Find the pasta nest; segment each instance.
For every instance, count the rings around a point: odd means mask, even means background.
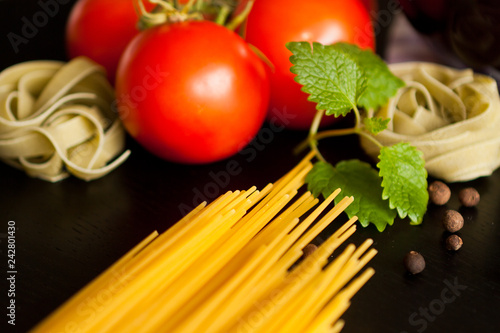
[[[125,133],[117,112],[113,111],[114,99],[114,90],[106,78],[104,70],[94,62],[84,57],[78,57],[69,62],[51,61],[29,61],[11,66],[0,73],[0,158],[8,164],[25,171],[28,175],[53,182],[59,181],[71,175],[88,181],[104,176],[125,161],[131,152],[124,151]]]
[[[377,110],[370,110],[366,115],[391,119],[387,129],[375,135],[376,139],[386,147],[399,142],[408,142],[422,151],[427,171],[431,176],[450,182],[468,181],[484,176],[488,176],[500,166],[500,99],[496,81],[491,77],[476,73],[470,69],[456,69],[437,64],[421,62],[409,62],[389,65],[391,71],[407,83],[386,105]],[[361,145],[367,154],[376,160],[380,150],[376,145],[366,138],[361,138]]]

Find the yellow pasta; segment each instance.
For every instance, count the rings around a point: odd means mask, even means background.
[[[374,273],[373,268],[363,269],[376,253],[369,239],[357,247],[351,243],[331,261],[331,256],[356,230],[356,218],[352,218],[341,226],[311,254],[302,259],[304,247],[310,243],[343,212],[353,199],[345,196],[338,204],[333,204],[333,199],[341,193],[340,188],[321,203],[303,188],[305,175],[311,169],[313,154],[309,154],[292,170],[276,182],[259,191],[254,186],[246,191],[228,192],[209,204],[203,203],[164,233],[153,233],[34,328],[32,332],[63,332],[69,329],[81,332],[165,332],[173,333],[196,332],[274,332],[339,332],[345,324],[340,318],[350,305],[350,300]]]

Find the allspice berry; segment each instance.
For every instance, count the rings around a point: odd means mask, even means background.
[[[475,188],[470,187],[462,189],[459,193],[459,199],[462,205],[466,207],[471,207],[475,206],[479,203],[480,199],[480,196],[478,192]]]
[[[436,205],[442,205],[446,204],[449,200],[451,195],[451,191],[449,187],[444,183],[440,181],[434,181],[428,186],[429,198],[430,202],[431,202]]]
[[[459,231],[464,225],[464,219],[462,215],[457,211],[453,210],[448,210],[444,213],[442,221],[444,228],[448,231],[452,233]]]
[[[403,260],[403,263],[406,270],[410,273],[414,275],[419,273],[423,271],[425,267],[425,260],[423,256],[419,253],[415,251],[410,251],[410,252],[406,254]]]
[[[456,251],[462,247],[463,243],[463,241],[458,235],[455,234],[448,236],[445,242],[446,242],[446,247],[447,249],[452,251]]]

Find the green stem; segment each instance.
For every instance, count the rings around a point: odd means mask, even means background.
[[[355,127],[351,128],[343,129],[337,129],[324,131],[319,133],[313,137],[307,139],[320,140],[331,137],[342,136],[356,134],[365,138],[369,140],[374,143],[377,147],[382,148],[383,146],[378,140],[371,135],[359,128]]]
[[[189,0],[189,2],[182,8],[181,13],[185,15],[187,15],[191,10],[195,4],[198,0]]]
[[[318,132],[319,127],[323,116],[325,111],[323,110],[317,110],[317,111],[314,118],[310,128],[309,134],[309,138],[310,138],[316,135]]]
[[[371,135],[367,133],[364,131],[360,130],[358,133],[359,135],[364,137],[373,143],[380,149],[384,147],[380,142]]]
[[[337,129],[320,132],[311,136],[311,134],[295,148],[294,152],[297,154],[304,150],[306,148],[311,145],[310,141],[317,141],[325,138],[339,136],[343,136],[347,135],[356,134],[359,132],[356,128],[349,128],[347,129]]]
[[[196,4],[203,4],[203,0],[190,0],[182,9],[178,9],[178,1],[172,0],[147,0],[152,4],[156,5],[152,11],[148,12],[145,7],[143,1],[145,0],[133,0],[134,6],[139,17],[138,28],[144,30],[156,26],[169,22],[169,23],[180,22],[193,19],[194,20],[199,20],[204,19],[199,11],[193,11],[193,6]]]
[[[205,4],[204,5],[204,0],[198,0],[195,4],[195,9],[197,12],[201,12]]]
[[[173,5],[172,3],[160,0],[148,0],[148,2],[149,2],[156,5],[157,8],[154,9],[161,8],[162,8],[168,11],[174,11],[177,7],[176,5],[176,1],[175,0]],[[142,0],[138,0],[141,2],[142,4]]]
[[[231,12],[231,8],[227,5],[222,5],[222,6],[219,12],[215,21],[215,23],[219,24],[220,25],[224,25],[228,17]]]
[[[356,128],[360,128],[361,126],[361,118],[360,113],[356,105],[355,106],[354,104],[353,109],[355,116],[355,126]]]
[[[149,0],[149,2],[156,5],[152,12],[148,12],[142,0],[134,0],[133,2],[135,10],[139,18],[137,25],[140,30],[144,30],[156,25],[166,22],[166,15],[159,10],[165,9],[165,6],[173,6],[169,3],[165,3],[157,1]]]
[[[351,135],[356,134],[361,136],[367,139],[376,145],[377,147],[382,148],[383,146],[378,140],[358,127],[351,127],[353,128],[340,129],[336,129],[323,131],[315,134],[310,133],[307,139],[303,141],[295,148],[294,152],[297,154],[304,150],[305,148],[309,146],[316,152],[317,150],[317,141],[327,138],[332,137]]]
[[[254,4],[255,0],[249,0],[242,12],[235,17],[227,24],[226,25],[227,28],[234,31],[234,30],[242,24],[248,16]]]
[[[360,132],[357,128],[353,127],[354,128],[339,129],[329,130],[321,132],[314,136],[314,140],[319,140],[324,139],[330,137],[343,136],[355,134],[360,134]]]
[[[318,132],[319,127],[323,116],[325,111],[323,110],[318,110],[312,122],[309,133],[308,138],[303,142],[295,149],[295,153],[297,154],[304,150],[308,145],[320,161],[325,161],[317,146],[317,141],[315,138]]]

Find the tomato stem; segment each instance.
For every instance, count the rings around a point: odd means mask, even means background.
[[[195,4],[198,0],[189,0],[187,4],[182,8],[181,13],[181,14],[186,15],[189,13],[194,6]]]
[[[242,12],[235,16],[231,21],[226,24],[226,28],[227,28],[234,31],[237,28],[242,25],[243,22],[245,21],[249,14],[254,4],[255,0],[249,0]]]
[[[253,52],[269,67],[272,73],[276,72],[275,71],[275,67],[274,65],[268,57],[259,49],[252,44],[248,43],[248,45]]]
[[[185,21],[191,19],[202,19],[201,13],[197,11],[191,11],[196,1],[200,0],[190,0],[180,11],[178,1],[166,0],[147,0],[152,4],[156,5],[154,9],[150,12],[148,12],[144,5],[143,0],[133,0],[134,6],[139,18],[138,28],[142,30],[146,29],[169,22],[172,23]]]
[[[144,5],[143,0],[136,0],[133,2],[136,13],[139,16],[138,29],[143,30],[158,24],[161,24],[165,22],[165,15],[162,13],[156,13],[157,8],[160,8],[161,4],[156,6],[152,13],[148,12]],[[171,4],[167,2],[167,5],[173,8]],[[149,0],[151,3],[156,4],[153,0]]]
[[[225,23],[232,9],[227,5],[225,4],[223,5],[222,5],[216,18],[215,23],[219,24],[220,25],[225,25]]]
[[[195,7],[194,7],[197,12],[203,11],[202,10],[204,6],[204,0],[197,0],[195,4]]]

